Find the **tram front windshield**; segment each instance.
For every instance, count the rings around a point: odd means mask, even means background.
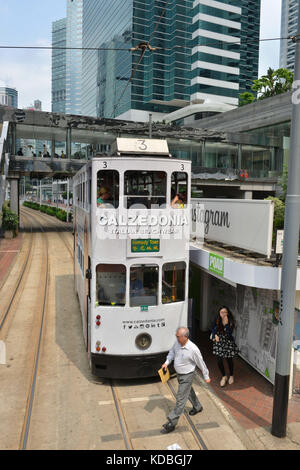
[[[135,265],[130,268],[130,306],[133,307],[137,306],[146,305],[150,306],[157,305],[158,297],[158,275],[159,269],[157,265]]]
[[[112,264],[99,264],[96,268],[96,288],[97,298],[99,305],[120,306],[125,306],[126,284],[126,268],[124,265]]]
[[[185,299],[185,278],[186,266],[185,262],[171,262],[163,265],[162,276],[162,304],[184,301]]]
[[[167,176],[165,172],[161,171],[126,171],[124,177],[124,184],[125,208],[129,209],[142,207],[149,209],[157,207],[165,207],[166,203],[166,196]]]

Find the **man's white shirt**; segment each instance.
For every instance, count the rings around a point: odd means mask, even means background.
[[[184,346],[181,346],[177,340],[169,352],[167,357],[166,364],[169,365],[174,359],[174,365],[175,371],[179,374],[187,374],[193,372],[197,366],[201,370],[205,380],[209,379],[209,372],[204,361],[200,351],[198,347],[192,342],[189,339]]]

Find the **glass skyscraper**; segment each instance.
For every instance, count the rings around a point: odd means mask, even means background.
[[[66,39],[67,48],[74,48],[72,49],[67,49],[66,54],[66,114],[82,114],[82,102],[81,98],[82,86],[82,30],[83,0],[67,0]]]
[[[191,34],[189,30],[192,22],[192,0],[169,0],[167,8],[156,31],[154,31],[166,3],[162,0],[88,0],[83,0],[83,47],[100,47],[108,49],[128,49],[122,50],[83,51],[83,114],[96,116],[116,117],[131,109],[161,112],[170,112],[189,103],[190,73],[190,44]],[[130,84],[127,84],[133,70],[139,59],[141,50],[131,52],[127,50],[143,41],[147,42],[151,37],[151,46],[163,49],[152,52],[147,51]]]
[[[52,47],[54,48],[52,51],[52,112],[65,113],[66,111],[66,49],[62,49],[66,47],[66,18],[52,23]]]
[[[257,78],[258,68],[260,12],[260,0],[67,0],[66,45],[75,49],[66,51],[66,89],[65,112],[107,118],[118,117],[138,120],[152,112],[154,119],[193,103],[201,103],[208,100],[237,106],[239,93],[251,90],[253,80]],[[157,50],[146,51],[142,61],[138,64],[142,49],[130,50],[143,42],[148,43]],[[132,71],[136,72],[129,83]]]
[[[281,23],[281,37],[285,37],[284,38],[296,35],[298,26],[298,0],[282,0]],[[295,51],[295,43],[290,40],[282,40],[280,47],[280,68],[287,68],[292,71],[294,71]]]
[[[111,117],[121,117],[138,116],[137,111],[168,113],[191,103],[200,103],[207,99],[237,105],[239,94],[251,88],[253,80],[257,78],[258,70],[260,13],[260,0],[157,0],[83,0],[83,46],[87,48],[98,47],[104,49],[99,51],[83,50],[82,109],[84,115]],[[129,51],[129,49],[150,40],[150,46],[160,48],[151,52],[147,50],[130,83],[128,81],[140,57],[141,50]],[[167,4],[166,11],[161,18],[162,11]]]
[[[245,91],[251,91],[251,87],[258,74],[260,14],[260,0],[224,0],[220,1],[206,0],[195,0],[193,5],[192,48],[192,59],[191,100],[195,102],[204,99],[211,99],[237,105],[239,94]]]
[[[3,105],[18,108],[18,91],[14,88],[7,87],[3,86],[0,86],[0,104]]]

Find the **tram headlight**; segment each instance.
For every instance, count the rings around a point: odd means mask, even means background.
[[[141,350],[145,350],[149,348],[152,342],[152,338],[149,334],[145,333],[140,333],[136,338],[135,343],[137,347]]]

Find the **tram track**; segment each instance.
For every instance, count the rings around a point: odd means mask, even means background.
[[[66,228],[65,222],[63,222],[57,219],[53,220],[53,217],[39,212],[38,214],[32,210],[22,207],[22,212],[33,215],[38,215],[38,217],[45,221],[53,227],[57,228],[58,224],[63,228]],[[64,232],[57,230],[57,232],[56,232],[62,240],[68,251],[71,257],[73,258],[73,243],[71,247],[70,244],[66,241],[65,236],[64,236],[66,232],[72,233],[68,231]]]
[[[46,277],[44,282],[41,320],[41,324],[39,332],[30,387],[27,401],[23,427],[20,441],[19,450],[26,450],[28,439],[36,385],[38,374],[39,359],[43,334],[43,327],[46,311],[47,287],[49,274],[48,257],[48,241],[47,228],[55,226],[57,222],[51,220],[45,215],[40,213],[36,214],[22,209],[26,216],[30,217],[38,223],[43,234],[43,238],[47,240],[47,260],[45,265],[46,269]],[[118,419],[119,428],[121,432],[122,439],[126,450],[134,450],[139,448],[135,440],[138,433],[128,422],[128,410],[124,409],[124,403],[130,401],[134,402],[136,397],[125,400],[121,400],[118,386],[114,380],[110,380],[109,383],[111,391],[112,400]],[[194,424],[186,412],[182,416],[187,425],[187,433],[190,434],[189,441],[194,440],[199,450],[207,450],[206,445]],[[176,399],[176,394],[172,384],[169,382],[162,387],[169,389],[174,400]],[[61,232],[57,232],[67,249],[69,253],[73,256],[67,242]],[[156,435],[156,440],[159,435],[160,430],[158,428],[156,431],[149,429],[149,439]],[[46,222],[46,227],[42,228],[41,220]],[[164,401],[166,398],[162,394],[160,398]],[[145,436],[148,434],[146,429],[143,431]]]
[[[130,436],[127,426],[125,416],[122,407],[117,388],[113,380],[111,378],[110,383],[110,385],[113,398],[119,421],[120,427],[125,445],[127,451],[128,450],[134,450]]]
[[[6,404],[13,412],[9,429],[4,445],[14,449],[26,450],[38,371],[39,360],[43,336],[45,319],[49,276],[49,247],[47,235],[44,231],[42,226],[32,214],[22,213],[22,217],[25,221],[25,228],[29,232],[30,240],[26,255],[21,267],[18,278],[14,284],[10,298],[0,322],[0,338],[6,341],[9,346],[9,355],[19,357],[14,367],[16,371],[13,375],[9,374],[10,380],[4,374],[2,384],[3,391],[10,387],[13,392],[12,397],[7,396]],[[2,288],[8,289],[6,283]],[[34,289],[34,295],[30,292]]]
[[[45,257],[44,270],[45,274],[44,285],[42,290],[43,294],[40,305],[41,308],[40,313],[40,322],[38,330],[37,328],[38,336],[37,334],[38,339],[35,348],[34,361],[28,394],[27,395],[27,399],[24,417],[24,421],[20,439],[19,450],[26,450],[29,433],[30,423],[35,392],[37,379],[39,362],[42,340],[44,330],[44,326],[46,310],[46,305],[49,276],[49,247],[48,238],[42,226],[39,221],[37,221],[43,234],[43,239],[45,243],[45,251],[44,249]],[[36,222],[36,220],[31,214],[31,218]]]
[[[183,415],[190,430],[190,431],[194,437],[199,446],[200,450],[208,450],[208,449],[205,443],[197,429],[192,420],[189,416],[185,409]],[[167,385],[171,392],[175,400],[176,400],[176,393],[173,387],[169,381],[168,380]]]
[[[16,283],[9,301],[2,316],[0,320],[0,335],[9,314],[12,309],[14,301],[15,301],[17,295],[20,291],[25,277],[26,270],[29,265],[29,260],[31,256],[32,252],[33,241],[32,230],[32,226],[30,226],[30,230],[31,234],[30,239],[28,251],[22,266],[20,272],[18,279]],[[2,285],[1,289],[5,287],[3,286]]]
[[[126,450],[136,450],[134,443],[139,433],[134,431],[130,431],[130,426],[126,419],[126,412],[124,408],[124,404],[132,402],[139,402],[144,400],[144,398],[141,399],[135,396],[131,398],[121,399],[118,392],[118,387],[113,379],[109,379],[109,384],[113,398],[113,403],[117,414],[122,437]],[[185,410],[181,418],[181,423],[184,418],[185,426],[179,425],[178,430],[187,432],[191,435],[190,442],[191,440],[195,443],[197,450],[209,450],[203,438],[199,432],[196,426]],[[172,379],[163,385],[163,389],[168,390],[167,394],[161,394],[161,401],[169,400],[176,401],[176,392],[172,383]],[[148,433],[148,439],[155,438],[161,435],[161,429],[145,431],[142,432],[145,437]],[[156,395],[158,400],[158,395]],[[190,449],[188,448],[184,450]]]

